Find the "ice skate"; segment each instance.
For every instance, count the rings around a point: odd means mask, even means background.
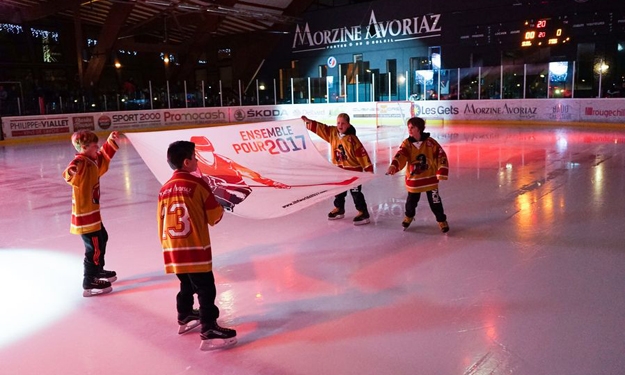
[[[112,283],[117,280],[116,272],[114,271],[104,270],[104,269],[100,271],[99,272],[96,276],[98,279],[105,279],[109,282]]]
[[[98,295],[106,294],[112,291],[111,283],[105,280],[102,280],[97,277],[85,277],[83,280],[83,297],[88,297]]]
[[[443,233],[447,233],[448,232],[450,228],[446,220],[442,222],[438,222],[438,224],[440,228]]]
[[[336,220],[344,218],[345,211],[341,209],[335,207],[328,215],[328,220]]]
[[[236,330],[220,327],[216,321],[207,326],[203,326],[203,331],[200,335],[201,339],[200,350],[205,351],[226,348],[235,345],[237,341],[236,334]]]
[[[402,222],[402,226],[404,231],[407,230],[410,225],[414,219],[415,218],[411,217],[405,216],[404,220]]]
[[[353,223],[355,225],[362,225],[369,224],[370,222],[370,217],[369,213],[365,211],[366,212],[359,211],[359,213],[355,218],[354,216]]]
[[[178,319],[179,328],[178,329],[178,334],[184,334],[192,330],[196,327],[200,325],[200,321],[199,310],[195,309],[187,316],[183,319]]]

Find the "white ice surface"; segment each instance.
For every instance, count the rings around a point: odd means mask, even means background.
[[[83,247],[80,237],[69,234],[71,193],[60,174],[74,154],[69,140],[0,146],[0,374],[118,375],[123,374],[281,374],[568,375],[621,375],[625,373],[625,140],[624,130],[525,126],[431,125],[427,129],[445,146],[450,160],[450,177],[440,188],[451,231],[442,235],[423,195],[414,224],[405,233],[401,227],[405,194],[402,176],[383,176],[391,157],[406,133],[403,128],[358,129],[358,133],[374,161],[379,178],[362,187],[372,214],[372,224],[356,227],[350,222],[356,210],[348,196],[346,219],[329,222],[325,217],[332,207],[331,201],[283,218],[261,221],[228,216],[211,230],[221,324],[238,330],[238,344],[229,350],[200,352],[199,332],[178,336],[174,301],[178,285],[175,276],[165,274],[156,229],[156,195],[160,186],[126,139],[101,183],[104,222],[110,235],[105,266],[118,272],[119,279],[109,295],[83,299],[81,285]],[[327,146],[319,142],[320,152],[327,154]]]

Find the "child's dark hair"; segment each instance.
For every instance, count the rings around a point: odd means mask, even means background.
[[[76,132],[72,134],[71,140],[72,144],[78,152],[81,152],[83,147],[91,143],[98,143],[98,136],[94,132],[86,130],[81,130]]]
[[[177,141],[170,144],[167,151],[167,160],[170,167],[175,170],[182,169],[185,159],[192,159],[195,152],[195,143],[188,141]]]
[[[419,117],[411,117],[407,122],[408,125],[411,125],[418,128],[420,132],[423,132],[425,128],[425,120]]]

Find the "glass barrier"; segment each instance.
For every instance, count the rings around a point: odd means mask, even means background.
[[[477,100],[479,99],[480,85],[480,81],[479,76],[481,68],[463,68],[459,69],[459,85],[460,89],[459,91],[460,99],[467,100],[473,99]]]
[[[502,81],[501,77],[502,71],[500,67],[484,67],[480,69],[478,78],[479,80],[479,94],[478,99],[501,99],[501,85]]]
[[[503,85],[502,90],[503,93],[502,98],[507,99],[520,99],[524,98],[524,89],[525,85],[524,76],[524,66],[512,65],[510,66],[503,66],[502,73],[502,81]]]
[[[281,77],[266,81],[256,79],[246,85],[242,82],[209,82],[201,81],[194,86],[188,85],[186,81],[157,85],[150,81],[146,87],[132,92],[76,92],[59,94],[42,90],[24,89],[21,82],[0,82],[0,116],[27,115],[178,108],[288,104],[303,104],[352,102],[442,100],[473,100],[614,97],[625,97],[625,82],[616,81],[610,76],[609,65],[598,59],[580,71],[575,62],[559,61],[549,63],[446,69],[419,70],[393,73],[387,73],[366,69],[352,69],[347,74],[318,77]],[[35,92],[29,95],[26,91]]]

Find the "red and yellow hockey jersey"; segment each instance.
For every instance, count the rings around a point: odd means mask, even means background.
[[[358,138],[355,134],[355,128],[351,125],[345,134],[340,134],[336,126],[331,126],[311,120],[307,125],[307,128],[329,143],[332,150],[332,162],[339,167],[347,170],[363,172],[361,171],[373,172],[373,166],[366,150]]]
[[[405,139],[400,146],[391,163],[398,171],[402,169],[407,165],[405,177],[405,184],[408,191],[414,193],[427,191],[437,189],[439,180],[448,180],[448,162],[446,154],[444,150],[437,141],[429,137],[429,133],[422,133],[423,141],[417,141],[412,137]]]
[[[118,146],[114,140],[107,140],[100,148],[97,154],[97,159],[94,160],[82,154],[77,154],[64,171],[63,176],[66,182],[72,186],[72,209],[70,233],[75,234],[81,234],[90,233],[101,229],[100,198],[100,186],[99,179],[108,169],[112,158],[118,149]],[[72,175],[68,172],[70,168],[76,172]]]
[[[223,207],[217,203],[206,181],[188,172],[176,170],[170,180],[164,184],[159,193],[157,218],[160,241],[162,246],[166,273],[193,273],[208,272],[212,270],[212,253],[208,225],[213,226],[221,220],[223,213]]]

